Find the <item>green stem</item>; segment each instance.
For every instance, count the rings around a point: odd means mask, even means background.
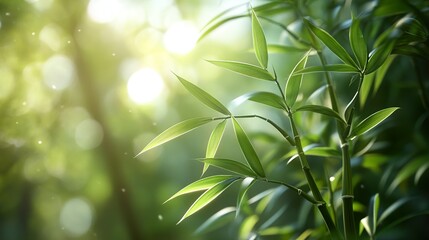
[[[330,232],[332,239],[341,239],[341,236],[327,208],[326,203],[323,198],[316,183],[312,174],[305,154],[302,146],[300,136],[296,127],[291,111],[288,111],[288,114],[295,142],[295,146],[297,150],[302,169],[305,175],[308,184],[313,195],[315,200],[320,203],[317,206],[324,220],[326,225]]]
[[[320,202],[315,199],[315,198],[304,191],[303,190],[296,187],[292,185],[279,181],[267,179],[263,179],[264,181],[281,185],[285,186],[290,189],[297,193],[298,195],[303,197],[305,199],[311,203],[315,205],[317,205],[321,204]]]

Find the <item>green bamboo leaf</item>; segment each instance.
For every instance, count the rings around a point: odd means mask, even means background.
[[[220,122],[212,132],[209,139],[206,151],[206,155],[205,158],[214,158],[220,143],[225,130],[226,124],[226,120]],[[202,175],[203,174],[205,173],[208,168],[209,164],[204,164],[203,171]]]
[[[359,73],[359,70],[356,68],[352,66],[344,64],[330,64],[332,65],[318,66],[312,66],[302,69],[298,71],[294,72],[294,75],[304,74],[320,72],[326,72],[324,71],[330,72],[349,73]]]
[[[200,161],[205,162],[203,163],[211,165],[215,167],[216,167],[235,173],[245,176],[256,177],[256,174],[249,167],[244,164],[240,162],[228,159],[214,158],[207,158],[205,159],[200,159]]]
[[[380,224],[384,222],[386,218],[387,218],[398,209],[404,205],[411,200],[413,199],[411,198],[401,198],[392,204],[384,210],[379,219],[379,222]]]
[[[309,50],[310,49],[305,48],[301,48],[299,47],[282,45],[272,44],[268,44],[267,47],[268,52],[271,53],[284,53],[301,52],[305,52]]]
[[[256,181],[254,178],[247,178],[245,179],[244,179],[241,186],[240,187],[239,193],[237,198],[236,211],[236,217],[238,216],[240,212],[243,207],[246,197],[246,195],[248,191],[253,185]]]
[[[305,152],[306,155],[310,156],[329,157],[337,157],[341,156],[340,152],[336,149],[329,147],[314,147]]]
[[[241,225],[239,232],[239,239],[242,240],[251,239],[250,236],[252,232],[252,231],[259,219],[260,218],[256,215],[252,215],[244,219]]]
[[[334,53],[337,56],[346,64],[354,67],[357,68],[358,66],[343,47],[327,32],[324,30],[312,24],[309,20],[305,19],[304,20],[305,24],[309,27],[312,32]]]
[[[252,25],[252,30],[253,46],[255,50],[256,56],[261,67],[262,67],[266,70],[268,62],[268,58],[267,45],[265,35],[261,25],[253,9],[252,9],[251,13]]]
[[[388,193],[392,193],[400,184],[413,175],[420,169],[425,166],[426,163],[427,165],[427,156],[423,155],[412,160],[404,166],[402,168],[391,183],[387,190]]]
[[[349,32],[349,37],[350,45],[355,56],[358,61],[360,68],[361,69],[365,69],[366,64],[367,62],[368,52],[366,42],[363,36],[363,34],[360,28],[360,21],[354,18],[353,17],[351,26]]]
[[[280,109],[286,109],[283,99],[279,96],[273,93],[269,92],[251,92],[240,96],[233,100],[231,103],[235,106],[239,105],[248,100],[249,100],[263,104],[269,106]]]
[[[346,124],[345,120],[336,112],[333,110],[327,107],[319,105],[305,105],[296,109],[296,111],[308,111],[317,113],[332,117],[333,117],[339,120],[345,124]]]
[[[368,235],[372,236],[371,231],[370,224],[369,226],[368,220],[368,216],[365,217],[360,220],[360,231],[359,231],[361,234],[364,228],[368,234]]]
[[[232,118],[235,133],[241,149],[245,157],[247,162],[252,170],[259,176],[261,177],[265,177],[265,173],[258,156],[253,147],[248,137],[238,122],[235,118]]]
[[[392,56],[392,55],[388,57],[381,66],[377,69],[376,74],[374,85],[373,94],[375,94],[378,90],[379,89],[384,78],[387,72],[387,71],[395,58],[395,56]]]
[[[235,219],[235,214],[233,213],[237,210],[236,209],[235,207],[226,207],[213,215],[197,228],[195,232],[197,234],[202,234],[207,233],[220,228],[231,222]]]
[[[203,103],[214,110],[226,115],[231,115],[230,111],[221,103],[216,99],[205,91],[190,82],[179,76],[175,74],[175,75],[186,89],[194,96],[198,99]]]
[[[291,237],[296,231],[296,229],[294,227],[290,226],[279,227],[273,226],[275,227],[270,227],[259,231],[258,234],[258,235],[263,236],[286,236],[284,235],[289,236]]]
[[[395,45],[395,41],[389,41],[389,42],[382,45],[376,48],[370,53],[370,57],[368,61],[368,64],[366,69],[365,74],[368,74],[378,69],[387,59],[391,53]]]
[[[371,236],[374,236],[376,232],[378,218],[379,206],[379,195],[378,193],[371,197],[371,198],[369,206],[368,219],[368,225],[370,230]]]
[[[180,190],[163,203],[165,203],[179,196],[199,191],[206,190],[214,186],[227,179],[233,178],[235,176],[227,175],[216,175],[208,177],[201,179],[200,179],[188,185]]]
[[[356,127],[352,128],[351,135],[350,133],[350,138],[354,138],[355,137],[363,134],[375,127],[388,117],[399,108],[397,107],[390,107],[392,108],[387,108],[379,111],[371,115],[359,123]]]
[[[224,19],[217,22],[210,22],[204,27],[197,40],[197,42],[201,41],[203,39],[209,34],[220,27],[221,26],[233,20],[241,18],[246,17],[249,15],[247,14],[241,14],[243,15],[238,15],[229,17]]]
[[[199,117],[201,118],[197,118],[189,119],[174,125],[163,132],[156,137],[144,147],[144,149],[136,155],[136,157],[145,152],[151,149],[163,144],[180,136],[200,126],[208,123],[212,121],[213,121],[213,119],[209,117]]]
[[[295,66],[291,73],[290,74],[287,80],[285,90],[285,94],[286,102],[289,107],[291,107],[295,104],[300,88],[302,80],[303,75],[292,75],[296,72],[301,70],[305,67],[308,57],[308,53],[304,55],[304,56]]]
[[[269,72],[267,70],[257,66],[241,62],[231,61],[221,61],[209,60],[207,61],[215,65],[244,75],[247,76],[264,80],[273,81],[275,80],[274,76]]]
[[[234,177],[236,178],[231,178],[223,181],[221,182],[209,189],[205,192],[194,202],[181,219],[177,224],[178,224],[188,217],[200,210],[215,199],[223,192],[233,183],[239,179],[239,177]]]

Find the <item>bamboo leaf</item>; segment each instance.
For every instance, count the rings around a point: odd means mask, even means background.
[[[257,215],[252,215],[244,219],[239,231],[239,239],[242,240],[251,239],[250,236],[253,229],[257,222],[258,222],[259,218]]]
[[[368,97],[371,90],[376,76],[375,77],[375,72],[365,75],[362,83],[359,95],[359,101],[361,108],[364,107]]]
[[[427,156],[423,155],[412,160],[404,166],[402,168],[391,183],[387,191],[388,193],[392,193],[399,185],[418,171],[419,169],[424,168],[424,166],[428,164],[427,161]]]
[[[352,66],[344,64],[330,64],[332,65],[318,66],[311,66],[300,70],[295,72],[294,75],[304,74],[320,72],[330,72],[349,73],[359,73],[359,70],[356,68]]]
[[[273,44],[268,44],[267,47],[267,51],[270,53],[284,53],[301,52],[305,52],[309,50],[309,49],[292,46],[281,45]]]
[[[241,14],[243,15],[238,15],[229,17],[224,19],[217,22],[210,22],[204,27],[197,40],[197,42],[201,41],[203,39],[209,34],[220,27],[220,26],[224,25],[224,24],[236,19],[246,17],[249,15],[247,14]]]
[[[165,203],[179,196],[199,191],[206,190],[210,188],[227,179],[233,178],[233,176],[229,175],[216,175],[208,177],[201,179],[200,179],[188,185],[180,190],[163,203]]]
[[[328,116],[333,117],[337,119],[346,124],[345,120],[336,112],[333,110],[327,107],[319,105],[305,105],[296,109],[296,111],[308,111],[321,114]]]
[[[235,133],[241,149],[245,157],[247,162],[252,170],[259,176],[261,177],[265,177],[265,173],[258,156],[253,147],[248,137],[238,122],[235,118],[232,118]]]
[[[380,123],[388,117],[399,108],[395,107],[390,107],[392,108],[387,108],[379,111],[371,115],[359,123],[356,127],[352,128],[350,138],[354,138],[355,137],[363,134],[380,124]]]
[[[266,39],[261,25],[254,11],[252,9],[251,14],[252,24],[252,28],[253,48],[254,46],[256,56],[261,67],[265,69],[267,68],[268,60],[268,56]]]
[[[213,121],[213,119],[209,117],[199,117],[201,118],[197,118],[189,119],[174,125],[163,132],[156,137],[144,147],[144,149],[136,155],[136,157],[145,152],[151,149],[163,144],[180,136],[200,126],[208,123],[212,121]]]
[[[351,26],[349,32],[349,37],[350,45],[354,54],[356,57],[360,66],[360,69],[364,69],[366,65],[367,61],[368,53],[366,42],[363,36],[363,34],[360,28],[360,21],[357,19],[353,18]]]
[[[234,207],[228,207],[219,211],[206,220],[206,221],[197,228],[195,232],[197,234],[203,234],[217,229],[223,226],[224,226],[235,219],[234,213],[237,209]]]
[[[357,68],[358,66],[343,47],[327,32],[324,30],[312,24],[309,20],[305,19],[304,20],[305,24],[309,27],[312,32],[334,53],[336,55],[346,64],[354,67]]]
[[[203,162],[210,165],[229,171],[238,174],[249,177],[255,177],[256,175],[249,167],[244,164],[240,162],[228,159],[214,158],[208,158],[204,159],[199,159]]]
[[[223,61],[209,60],[208,62],[220,67],[225,68],[232,71],[251,77],[264,80],[273,81],[275,80],[274,76],[269,72],[267,70],[257,66],[245,63],[233,61]]]
[[[221,103],[216,99],[205,91],[190,82],[179,76],[175,74],[176,76],[182,84],[189,92],[203,103],[214,110],[226,115],[231,115],[230,111]]]
[[[368,226],[370,230],[371,236],[374,236],[376,232],[377,223],[378,219],[379,203],[379,195],[378,193],[371,197],[371,198],[369,206],[368,219]]]
[[[394,47],[395,43],[395,41],[389,41],[389,42],[382,45],[376,48],[370,53],[370,57],[368,61],[368,64],[366,69],[365,74],[368,74],[378,69],[387,59],[391,53]]]
[[[378,90],[379,89],[387,71],[395,58],[394,56],[391,56],[387,58],[381,66],[377,69],[376,74],[373,91],[373,94],[375,94]]]
[[[221,182],[209,189],[205,192],[194,202],[181,219],[178,223],[178,224],[188,217],[200,210],[215,199],[223,192],[233,183],[239,179],[239,177],[234,177],[236,178],[231,178],[223,181]]]
[[[209,139],[206,151],[206,155],[205,158],[214,158],[220,143],[225,130],[226,124],[226,120],[222,121],[221,121],[212,132]],[[203,173],[204,174],[208,167],[208,164],[204,164]]]
[[[286,83],[285,91],[285,95],[287,106],[291,107],[295,104],[300,88],[302,80],[303,75],[292,75],[296,72],[301,70],[305,67],[308,57],[308,52],[296,65],[290,74]]]
[[[238,216],[240,212],[243,207],[246,197],[246,195],[248,191],[253,185],[256,181],[254,178],[248,178],[244,179],[240,188],[239,193],[237,198],[236,211],[236,217]]]
[[[252,93],[247,93],[238,97],[232,101],[232,105],[236,106],[241,104],[246,101],[249,100],[263,104],[269,106],[280,109],[286,109],[283,99],[279,96],[273,93],[269,92],[250,92]]]
[[[337,157],[341,156],[340,152],[336,149],[329,147],[314,147],[305,152],[306,155],[310,156],[329,157]]]

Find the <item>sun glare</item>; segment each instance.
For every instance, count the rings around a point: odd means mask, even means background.
[[[190,52],[194,47],[198,36],[198,32],[195,26],[191,23],[186,21],[181,21],[183,22],[178,22],[170,26],[164,36],[163,40],[165,48],[169,51],[177,54],[184,55]]]
[[[146,104],[151,102],[155,100],[162,92],[164,88],[164,83],[162,78],[159,73],[152,69],[148,68],[143,68],[132,74],[128,81],[127,87],[128,91],[128,94],[132,101],[139,104]]]
[[[93,21],[100,23],[107,23],[111,22],[117,17],[120,5],[120,3],[116,0],[91,0],[89,3],[87,11],[88,14]]]

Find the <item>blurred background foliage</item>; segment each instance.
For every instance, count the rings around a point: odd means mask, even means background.
[[[216,114],[200,104],[182,88],[171,72],[184,76],[226,103],[247,92],[258,89],[269,90],[272,86],[259,81],[253,81],[210,65],[203,59],[229,59],[257,63],[251,48],[250,18],[238,19],[222,27],[194,46],[198,32],[207,21],[223,10],[247,1],[149,0],[0,0],[0,239],[225,239],[229,231],[220,231],[206,235],[193,235],[194,230],[206,219],[221,208],[235,203],[236,190],[230,190],[206,209],[177,226],[176,224],[193,199],[181,198],[163,205],[164,201],[180,188],[200,177],[202,165],[192,159],[203,156],[210,129],[202,128],[173,142],[138,157],[133,158],[149,140],[166,128],[184,119]],[[398,106],[402,109],[385,127],[389,129],[379,136],[376,153],[355,159],[356,183],[356,200],[366,206],[372,195],[380,191],[378,183],[383,172],[390,171],[382,180],[388,182],[411,159],[418,158],[426,167],[428,159],[428,111],[419,97],[417,75],[409,58],[397,58],[393,69],[389,70],[377,96],[369,101],[368,114],[387,106]],[[428,199],[428,176],[423,174],[417,184],[405,177],[394,194],[384,197],[388,203],[390,196],[410,194],[419,198],[419,203]],[[281,154],[272,149],[277,146],[265,135],[256,133],[267,130],[264,123],[245,120],[245,127],[255,134],[255,145],[267,158]],[[294,53],[285,58],[280,54],[271,55],[271,61],[282,78],[286,77],[302,54]],[[326,12],[334,9],[338,1],[322,1],[310,5],[311,13],[305,13],[328,24],[333,21]],[[278,27],[267,24],[264,29],[270,44],[291,41]],[[240,155],[229,131],[221,145],[220,154],[233,157]],[[415,231],[416,236],[429,236],[424,226],[428,219],[419,217],[403,226]],[[302,124],[309,126],[303,134],[309,137],[323,129],[319,121],[303,117]],[[257,113],[265,110],[254,104],[246,104],[234,113]],[[292,14],[280,16],[280,20],[293,25],[293,30],[299,32],[302,27],[299,23],[289,22],[295,18]],[[308,80],[303,87],[310,93],[323,84]],[[263,113],[281,124],[283,116],[270,112]],[[427,68],[420,68],[421,76],[426,84],[423,89],[427,91]],[[337,84],[344,94],[346,99],[349,82]],[[293,197],[286,195],[290,200],[290,205],[297,204]],[[357,5],[364,8],[366,3],[358,0]]]

